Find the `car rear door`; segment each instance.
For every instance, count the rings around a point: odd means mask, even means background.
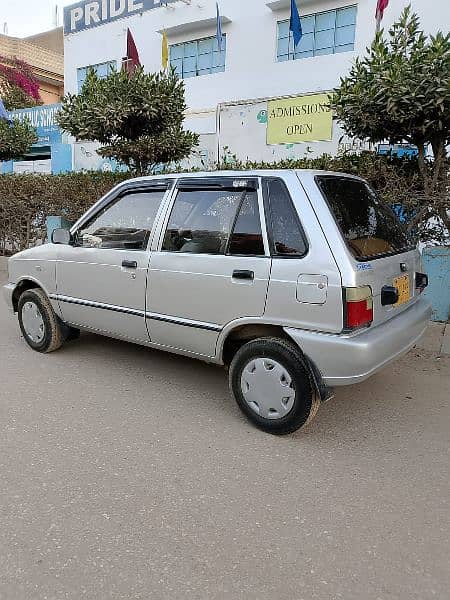
[[[294,171],[278,172],[263,179],[263,187],[266,204],[266,216],[269,227],[269,236],[272,255],[272,268],[265,316],[271,322],[289,327],[338,333],[343,327],[341,274],[316,216]]]
[[[214,357],[218,335],[225,325],[242,317],[257,317],[264,314],[266,297],[271,264],[265,230],[260,187],[258,178],[231,177],[192,177],[179,180],[174,195],[173,202],[166,216],[159,241],[152,252],[149,269],[147,292],[147,323],[152,343],[205,356]]]

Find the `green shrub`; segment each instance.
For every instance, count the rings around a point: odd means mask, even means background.
[[[75,221],[97,200],[115,185],[129,176],[125,173],[82,172],[57,175],[16,175],[12,174],[0,175],[0,253],[12,253],[45,241],[46,233],[46,217],[52,215],[64,215],[67,219]]]

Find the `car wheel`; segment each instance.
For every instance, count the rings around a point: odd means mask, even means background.
[[[288,434],[300,428],[312,420],[317,412],[320,401],[302,353],[292,344],[284,340],[276,338],[260,338],[245,344],[236,353],[230,366],[229,376],[230,386],[238,405],[246,416],[257,426],[264,431],[275,434]]]
[[[20,297],[18,304],[18,315],[20,327],[24,338],[30,347],[37,351],[44,353],[48,353],[57,349],[62,345],[64,338],[59,321],[45,293],[40,288],[36,288],[25,291]]]

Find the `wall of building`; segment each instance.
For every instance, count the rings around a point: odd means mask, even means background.
[[[375,30],[374,14],[377,0],[302,0],[297,2],[301,16],[357,4],[355,51],[281,62],[277,62],[277,22],[289,18],[291,0],[221,0],[220,5],[224,23],[222,28],[227,37],[226,66],[225,72],[185,79],[186,97],[189,110],[187,126],[202,135],[198,160],[214,160],[225,145],[242,158],[273,160],[277,158],[301,156],[306,153],[337,152],[342,131],[334,122],[331,141],[308,144],[269,146],[265,143],[265,127],[257,116],[265,107],[267,98],[301,95],[332,90],[338,84],[340,77],[347,73],[353,60],[371,43]],[[114,60],[119,68],[125,51],[127,27],[131,29],[146,71],[158,71],[161,67],[161,30],[167,30],[169,45],[216,35],[215,0],[196,0],[189,4],[177,1],[121,19],[65,35],[65,79],[66,91],[77,92],[77,68]],[[409,2],[419,15],[424,29],[428,33],[434,33],[450,21],[450,2],[446,0],[433,0],[433,10],[422,0],[391,0],[382,25],[389,27]],[[147,4],[153,2],[159,5],[159,0],[147,0]],[[142,4],[135,1],[127,6]],[[344,140],[349,146],[352,140]]]
[[[57,85],[45,82],[41,82],[39,90],[42,101],[44,105],[51,105],[59,102],[64,94],[64,89],[63,85]]]

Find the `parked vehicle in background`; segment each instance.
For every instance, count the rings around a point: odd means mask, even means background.
[[[410,349],[424,333],[431,309],[421,294],[427,283],[417,250],[410,245],[399,222],[363,179],[342,174],[317,171],[229,171],[139,178],[123,182],[95,204],[70,230],[54,230],[52,243],[21,252],[10,259],[6,300],[17,314],[24,338],[35,351],[51,352],[83,329],[228,366],[231,391],[244,414],[262,430],[280,434],[295,431],[313,418],[321,402],[331,397],[331,387],[361,382]]]

